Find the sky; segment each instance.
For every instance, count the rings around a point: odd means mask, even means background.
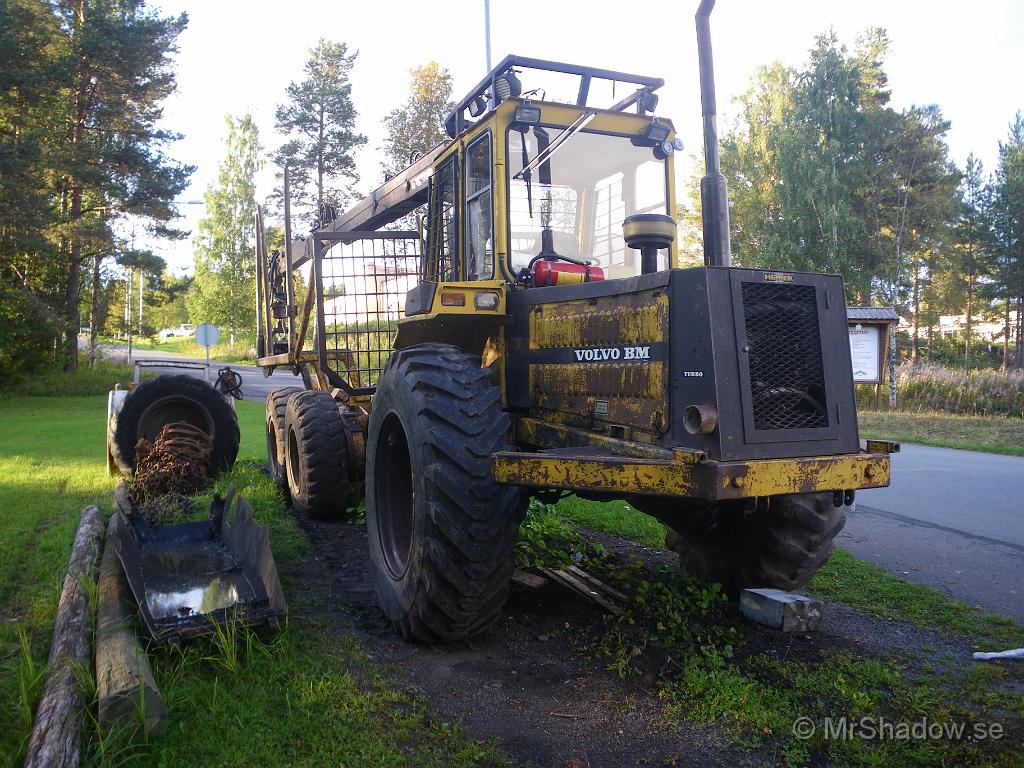
[[[165,14],[189,13],[189,26],[179,39],[177,92],[165,104],[163,126],[185,136],[167,149],[172,158],[198,166],[189,188],[180,197],[181,227],[193,231],[205,208],[193,203],[215,179],[224,148],[225,116],[252,113],[267,151],[282,143],[274,131],[274,111],[290,81],[300,80],[309,49],[321,37],[345,43],[358,54],[352,74],[354,104],[359,113],[358,128],[369,140],[357,155],[361,191],[367,194],[381,182],[380,159],[384,117],[408,97],[409,69],[435,59],[454,75],[454,97],[460,98],[485,75],[484,0],[453,0],[449,3],[395,0],[386,3],[309,0],[154,0],[153,6]],[[887,30],[892,45],[886,63],[894,108],[936,103],[952,124],[947,137],[951,157],[961,168],[971,151],[993,171],[1000,142],[1016,112],[1024,109],[1024,3],[1019,0],[857,0],[719,0],[711,18],[721,131],[734,119],[733,99],[746,90],[757,66],[776,60],[795,67],[805,61],[816,36],[831,29],[851,48],[862,30],[879,25]],[[643,5],[599,0],[563,0],[538,3],[490,0],[492,62],[516,54],[664,78],[657,115],[671,118],[686,147],[684,155],[703,151],[694,16],[698,0]],[[178,275],[192,267],[191,243],[139,242],[164,258]],[[262,201],[274,186],[274,169],[267,167],[258,178],[258,197]],[[679,164],[677,185],[686,183],[684,164]]]

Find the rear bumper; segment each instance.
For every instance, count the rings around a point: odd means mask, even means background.
[[[644,459],[596,454],[586,449],[567,449],[556,452],[532,453],[500,452],[492,455],[492,473],[497,483],[521,486],[611,493],[699,498],[712,501],[784,494],[845,491],[889,486],[890,458],[888,454],[863,452],[833,456],[741,461],[700,461],[687,454],[671,459]]]

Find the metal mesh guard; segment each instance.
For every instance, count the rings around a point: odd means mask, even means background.
[[[374,385],[392,351],[398,320],[402,315],[407,294],[419,281],[418,239],[389,236],[386,232],[378,236],[335,245],[322,256],[323,308],[328,367],[355,388]]]
[[[829,426],[815,286],[743,282],[742,290],[754,426],[755,430],[779,430],[809,428],[824,428]]]

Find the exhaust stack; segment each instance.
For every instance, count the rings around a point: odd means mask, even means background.
[[[706,171],[700,185],[701,195],[705,264],[709,266],[730,266],[731,257],[730,244],[727,181],[721,173],[716,115],[716,100],[709,18],[716,0],[702,0],[695,16],[697,34]]]

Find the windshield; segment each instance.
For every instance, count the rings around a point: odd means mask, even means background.
[[[524,173],[537,156],[558,140],[565,130],[551,127],[526,126],[508,132],[509,212],[511,265],[516,273],[543,250],[547,239],[551,250],[570,259],[588,260],[604,269],[608,279],[640,275],[640,252],[626,248],[622,235],[622,221],[634,213],[667,213],[665,162],[655,158],[652,148],[634,145],[629,137],[594,133],[583,130],[569,138],[542,162]],[[659,255],[658,269],[667,269],[667,254],[663,250]]]

